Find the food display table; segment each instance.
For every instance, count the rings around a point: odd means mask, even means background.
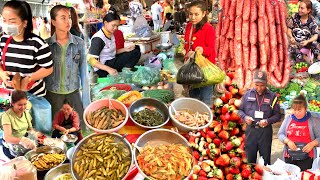
[[[160,34],[156,33],[158,34],[155,34],[150,37],[142,37],[142,38],[134,36],[127,39],[128,42],[133,43],[139,46],[142,54],[148,53],[156,49],[156,45],[160,43]]]

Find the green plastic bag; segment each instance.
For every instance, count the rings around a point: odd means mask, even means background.
[[[171,74],[176,75],[178,71],[177,67],[175,65],[175,60],[173,59],[167,59],[163,61],[163,68],[164,70],[168,70]]]
[[[111,89],[109,90],[103,90],[98,93],[93,99],[93,101],[95,101],[101,99],[107,98],[112,99],[116,99],[122,95],[123,94],[127,92],[124,90]]]
[[[225,78],[225,74],[224,71],[219,68],[219,67],[212,63],[206,58],[200,54],[198,53],[196,53],[195,61],[196,63],[201,69],[204,75],[205,81],[198,84],[193,85],[194,88],[198,88],[200,87],[212,85],[221,83],[224,79]]]
[[[135,66],[138,70],[133,73],[132,78],[132,82],[137,85],[144,86],[149,86],[156,85],[159,81],[160,83],[160,70],[155,68],[152,68],[144,66]]]

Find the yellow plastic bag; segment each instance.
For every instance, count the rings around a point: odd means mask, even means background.
[[[201,54],[197,52],[196,53],[195,62],[201,69],[202,70],[206,81],[202,82],[198,84],[193,85],[192,87],[197,88],[221,83],[224,80],[225,76],[225,72],[222,70],[217,66],[211,62]]]

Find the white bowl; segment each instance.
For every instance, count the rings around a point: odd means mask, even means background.
[[[184,132],[197,131],[203,129],[207,127],[212,123],[213,119],[213,114],[211,110],[206,104],[199,100],[192,98],[181,98],[174,100],[169,108],[169,113],[170,117],[172,120],[173,125],[179,129],[177,130]],[[202,126],[198,127],[191,127],[178,121],[174,116],[174,112],[173,108],[177,111],[182,110],[190,110],[194,112],[204,113],[208,113],[209,117],[209,122],[206,124]]]
[[[129,115],[127,107],[124,104],[117,100],[111,99],[101,99],[90,103],[84,111],[83,116],[84,121],[87,127],[95,132],[102,133],[110,133],[119,131],[126,123],[128,121]],[[121,124],[114,128],[105,130],[99,129],[93,127],[87,122],[86,117],[86,113],[94,111],[104,106],[108,107],[109,105],[109,101],[111,102],[113,107],[116,109],[121,110],[121,111],[125,117],[124,121]]]

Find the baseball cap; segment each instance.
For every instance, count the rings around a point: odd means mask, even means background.
[[[266,83],[265,84],[267,83],[267,75],[265,71],[264,71],[259,70],[255,71],[253,81],[254,82]]]

